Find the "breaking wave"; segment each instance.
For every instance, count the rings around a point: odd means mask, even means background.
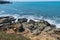
[[[35,21],[43,20],[47,21],[51,24],[57,25],[55,26],[58,28],[60,28],[60,21],[59,23],[60,19],[60,18],[56,17],[50,18],[42,16],[30,15],[26,15],[14,14],[9,14],[2,10],[1,12],[0,10],[0,17],[3,16],[12,16],[16,18],[16,22],[18,18],[27,18],[29,22],[30,18],[31,19]]]

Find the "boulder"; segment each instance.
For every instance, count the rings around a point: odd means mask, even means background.
[[[56,25],[51,24],[50,26],[52,29],[56,29]]]
[[[7,28],[11,27],[10,26],[10,23],[2,23],[4,24],[0,24],[0,30],[4,31],[8,29]]]
[[[50,26],[50,25],[47,21],[43,20],[39,20],[41,21],[38,23],[45,24],[46,26]]]
[[[33,20],[29,20],[29,24],[30,23],[34,24],[36,22]]]
[[[4,23],[11,23],[15,22],[16,19],[13,17],[5,17],[6,19],[5,18]]]
[[[3,23],[5,22],[3,21],[7,18],[3,18],[1,19],[0,20],[0,24]]]
[[[41,31],[38,25],[36,24],[38,23],[29,23],[29,27],[28,28],[33,35],[38,35]]]
[[[21,27],[21,24],[19,23],[12,23],[10,26],[14,28],[15,28],[19,29],[17,28]]]
[[[39,35],[41,31],[40,32],[39,28],[37,28],[31,32],[33,33],[31,34],[35,35]]]
[[[28,29],[31,31],[32,31],[38,28],[38,26],[31,23],[29,23],[28,27],[29,25]]]
[[[10,29],[12,29],[16,32],[22,32],[26,29],[22,27],[24,26],[20,23],[12,23],[14,24],[10,25]]]
[[[5,30],[10,27],[13,22],[15,22],[15,18],[11,16],[6,16],[4,17],[0,17],[0,28],[1,30]]]
[[[31,29],[29,30],[34,30],[34,26],[31,26],[27,28]]]
[[[14,17],[10,16],[5,16],[7,17],[0,17],[0,24],[3,23],[10,23],[15,22],[16,19]]]
[[[22,24],[25,29],[29,27],[29,26],[28,22],[26,22],[22,23]]]
[[[19,27],[19,32],[24,32],[26,30],[22,27],[24,26],[22,24],[20,28]]]
[[[48,26],[46,27],[45,27],[43,31],[49,31],[53,29],[49,26]]]
[[[19,17],[18,22],[21,23],[27,22],[28,19],[24,18],[20,18]]]
[[[34,26],[34,24],[26,22],[24,23],[22,23],[24,29],[29,29],[30,31],[33,30]]]
[[[48,25],[46,25],[44,20],[40,20],[38,23],[39,28],[40,27],[44,27]]]

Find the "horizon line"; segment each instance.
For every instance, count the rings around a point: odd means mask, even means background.
[[[12,2],[60,2],[60,1],[9,1]]]

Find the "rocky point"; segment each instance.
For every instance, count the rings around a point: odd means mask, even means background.
[[[19,34],[23,35],[23,36],[31,39],[32,40],[60,40],[60,28],[56,28],[56,25],[51,24],[48,22],[44,20],[35,21],[31,19],[30,21],[29,19],[29,23],[27,18],[18,18],[18,21],[16,22],[15,23],[16,19],[12,16],[6,16],[4,17],[0,17],[0,30],[10,34]]]

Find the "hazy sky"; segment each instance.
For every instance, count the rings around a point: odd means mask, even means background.
[[[60,1],[60,0],[8,0],[11,1]]]

